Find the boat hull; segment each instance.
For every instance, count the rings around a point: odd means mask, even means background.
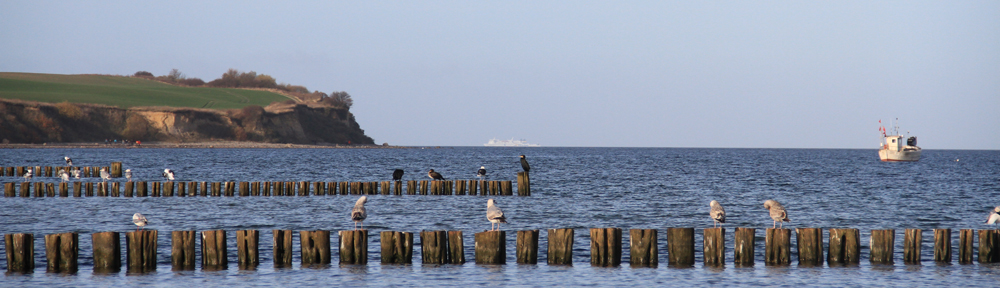
[[[920,149],[908,151],[894,151],[887,149],[879,149],[879,156],[881,161],[893,161],[910,162],[919,160],[922,152]]]

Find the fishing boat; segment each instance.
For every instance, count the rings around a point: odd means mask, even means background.
[[[898,126],[893,125],[894,131],[891,135],[887,135],[887,132],[884,126],[881,126],[881,119],[879,129],[882,135],[881,146],[879,152],[880,161],[918,161],[920,158],[922,150],[917,144],[917,137],[913,136],[903,136],[898,131]],[[906,141],[904,142],[904,137]]]
[[[490,142],[484,144],[484,146],[495,147],[540,147],[540,144],[529,144],[525,139],[519,140],[514,140],[513,138],[509,140],[499,140],[494,138],[488,141]]]

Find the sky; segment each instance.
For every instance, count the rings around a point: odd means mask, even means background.
[[[897,118],[901,133],[917,136],[923,149],[1000,149],[1000,1],[22,1],[0,0],[0,72],[131,75],[140,70],[163,76],[173,70],[208,81],[218,78],[229,68],[274,76],[278,81],[324,92],[347,91],[355,100],[351,110],[364,131],[379,144],[426,146],[480,146],[491,138],[520,139],[547,146],[628,147],[833,148],[878,149],[880,120],[885,123]]]

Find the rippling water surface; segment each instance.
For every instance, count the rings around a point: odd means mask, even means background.
[[[406,169],[404,180],[425,180],[427,169],[435,169],[449,179],[473,179],[478,166],[486,166],[493,180],[513,180],[520,167],[517,156],[525,153],[532,167],[532,197],[503,196],[495,198],[511,222],[503,230],[542,229],[538,265],[515,265],[513,233],[508,234],[508,265],[420,265],[419,237],[414,237],[414,265],[379,265],[378,231],[464,230],[467,260],[473,261],[472,233],[488,229],[484,196],[369,196],[366,228],[370,229],[368,266],[337,266],[337,239],[331,240],[334,265],[329,267],[273,269],[271,255],[271,229],[310,230],[353,230],[348,214],[358,196],[126,198],[0,198],[0,233],[35,233],[36,273],[0,275],[1,286],[216,285],[239,286],[270,285],[435,285],[446,284],[555,286],[582,285],[796,285],[995,286],[1000,280],[1000,264],[938,265],[933,262],[932,228],[983,229],[988,210],[1000,204],[1000,151],[925,150],[919,163],[882,163],[874,150],[781,149],[576,148],[528,148],[448,147],[435,149],[0,149],[0,166],[62,166],[62,156],[70,156],[78,166],[106,166],[114,160],[133,170],[141,181],[162,181],[158,171],[174,169],[180,181],[385,181],[395,168]],[[708,202],[717,200],[727,209],[727,261],[732,261],[732,227],[766,228],[771,221],[761,203],[768,198],[784,203],[792,221],[785,228],[860,228],[862,236],[862,262],[858,267],[768,267],[763,264],[763,231],[758,229],[757,266],[713,268],[701,266],[701,229],[713,225],[708,216]],[[546,228],[595,228],[660,229],[659,268],[628,268],[628,232],[624,233],[623,267],[600,268],[589,265],[589,237],[586,230],[576,230],[573,266],[546,266]],[[261,230],[261,267],[252,271],[237,270],[234,232],[229,232],[230,270],[171,272],[169,230]],[[134,230],[129,217],[140,211],[150,219],[149,229],[159,230],[158,272],[141,275],[94,275],[90,233]],[[74,275],[45,274],[43,234],[80,232],[80,272]],[[665,230],[670,227],[696,227],[696,267],[684,269],[667,267]],[[868,237],[871,229],[896,229],[896,266],[868,265]],[[902,265],[902,229],[924,228],[923,265]],[[0,177],[1,182],[21,182],[20,178]],[[34,181],[57,182],[54,178],[36,177]],[[297,233],[294,255],[299,257]]]

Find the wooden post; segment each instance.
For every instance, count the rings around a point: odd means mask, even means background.
[[[506,264],[506,231],[486,231],[474,234],[475,246],[475,258],[476,264]]]
[[[212,182],[211,185],[211,196],[216,197],[220,197],[222,196],[222,192],[221,183],[219,182]]]
[[[591,262],[592,266],[616,267],[620,265],[621,259],[621,228],[590,228],[591,246]],[[668,229],[668,245],[670,242],[670,234]]]
[[[236,191],[237,183],[235,182],[229,181],[231,182],[226,182],[224,183],[225,189],[225,196],[229,197],[233,197],[236,196]]]
[[[426,180],[422,180],[419,182],[420,188],[420,195],[428,195],[428,181]]]
[[[790,265],[790,237],[791,231],[790,229],[776,228],[769,228],[766,230],[765,253],[765,265]]]
[[[62,233],[60,234],[50,234],[44,236],[47,262],[47,272],[58,273],[76,273],[78,269],[78,257],[79,235],[76,233]]]
[[[979,263],[995,263],[1000,262],[1000,230],[979,230],[978,233],[979,238],[978,259]]]
[[[398,195],[403,195],[402,183],[404,183],[401,181],[395,181],[393,185],[393,193],[391,194],[395,195],[400,196]]]
[[[258,250],[259,236],[259,230],[236,230],[237,240],[238,268],[242,270],[255,270],[259,263],[259,254]]]
[[[140,181],[142,182],[137,182],[136,192],[136,196],[139,197],[147,197],[147,182],[145,181]]]
[[[153,182],[150,190],[151,197],[160,197],[161,195],[162,182]]]
[[[27,233],[16,233],[14,234],[5,234],[5,247],[7,263],[7,271],[17,273],[32,273],[34,269],[34,242],[33,234]]]
[[[202,182],[199,182],[199,188],[200,194],[203,198],[204,197],[208,196],[209,191],[208,190],[208,182],[204,181],[200,181]]]
[[[14,197],[16,196],[15,183],[11,182],[7,182],[9,183],[4,183],[4,196],[7,197]]]
[[[501,181],[500,184],[503,195],[509,196],[513,196],[512,185],[512,181]]]
[[[90,182],[86,182],[84,186],[84,194],[88,197],[93,197],[94,195],[94,183]]]
[[[754,266],[755,262],[754,258],[755,244],[755,228],[735,228],[734,237],[734,265],[738,267],[743,266]]]
[[[973,258],[974,250],[973,245],[974,237],[972,229],[960,229],[960,238],[958,250],[959,252],[958,260],[960,264],[973,264]]]
[[[197,182],[191,181],[192,182],[188,182],[187,186],[188,186],[187,192],[190,197],[198,196],[198,187]]]
[[[114,197],[120,197],[120,183],[118,182],[111,182],[110,185],[111,190],[110,191],[109,196]]]
[[[266,181],[261,183],[261,196],[272,196],[272,183],[268,181]]]
[[[348,182],[340,182],[339,185],[338,189],[340,190],[340,195],[349,195],[350,193],[350,183]]]
[[[61,182],[60,184],[59,182],[59,196],[62,197],[69,197],[69,183],[65,182]],[[13,187],[13,185],[10,186]]]
[[[292,266],[292,230],[273,230],[273,252],[274,268],[284,268]]]
[[[26,182],[22,182],[20,186],[20,197],[30,197],[30,183]]]
[[[128,181],[130,182],[125,182],[123,194],[124,197],[133,197],[134,191],[134,183],[136,182]]]
[[[187,196],[186,187],[189,186],[185,184],[185,182],[177,182],[177,196],[180,197],[185,197]]]
[[[284,190],[285,192],[284,196],[295,196],[295,189],[294,191],[295,186],[295,182],[287,181],[289,182],[285,182],[285,186]]]
[[[466,260],[464,252],[464,239],[462,231],[448,231],[449,247],[449,258],[451,264],[464,264]]]
[[[720,267],[725,265],[725,229],[721,227],[717,228],[705,228],[703,231],[703,258],[704,266],[709,266]]]
[[[477,185],[479,182],[475,180],[468,180],[467,186],[468,190],[468,195],[477,195],[477,190],[478,185]]]
[[[171,231],[171,262],[173,271],[195,270],[196,261],[195,256],[196,231]]]
[[[935,244],[934,253],[934,261],[939,262],[950,263],[952,260],[952,252],[951,233],[951,229],[934,229],[934,240]]]
[[[455,195],[465,195],[466,193],[466,184],[467,182],[463,180],[455,180],[453,181],[455,188]]]
[[[157,230],[139,230],[141,231],[126,232],[126,264],[128,272],[137,273],[143,273],[155,271],[157,263],[156,259],[157,237]]]
[[[381,182],[380,183],[380,193],[383,195],[390,195],[391,193],[391,181],[383,181]]]
[[[412,252],[413,234],[409,232],[387,231],[380,232],[381,256],[381,264],[412,264]]]
[[[44,189],[45,183],[39,182],[35,182],[34,185],[34,197],[44,197],[45,187]]]
[[[109,172],[111,177],[118,178],[122,177],[122,162],[112,162],[110,168]]]
[[[327,194],[325,184],[325,182],[315,182],[313,183],[314,191],[314,195],[319,196],[324,196]]]
[[[48,166],[44,167],[44,173],[45,177],[52,177],[53,175],[53,169],[51,166]]]
[[[842,228],[844,229],[831,228],[829,231],[829,245],[827,255],[827,259],[828,265],[858,265],[860,262],[860,243],[859,230],[851,228]]]
[[[328,182],[327,185],[327,195],[331,196],[335,196],[338,195],[338,190],[339,183],[337,182]]]
[[[675,267],[693,267],[695,261],[694,254],[694,228],[667,228],[668,262],[668,266]]]
[[[121,245],[119,232],[100,232],[92,234],[92,239],[94,270],[95,273],[116,273],[120,272],[121,266]]]
[[[801,266],[822,266],[824,261],[823,252],[822,229],[818,228],[796,228],[797,249],[799,264]]]
[[[261,182],[251,182],[250,185],[250,196],[260,196],[261,188]]]
[[[522,231],[517,231],[516,246],[516,260],[518,264],[537,264],[538,255],[538,246],[539,230],[524,230]],[[458,183],[465,183],[465,181],[457,182]]]
[[[47,197],[54,197],[56,196],[55,183],[46,183],[46,187],[45,188]]]
[[[657,230],[653,229],[630,229],[630,267],[658,267],[658,247]]]
[[[417,187],[417,181],[415,180],[410,180],[406,181],[406,190],[407,195],[416,195]]]
[[[873,264],[886,264],[890,265],[894,263],[893,255],[894,249],[894,229],[887,229],[885,230],[872,230],[870,241],[870,262]]]
[[[202,239],[201,243],[202,251],[202,270],[216,271],[217,270],[226,270],[228,267],[228,258],[226,238],[226,234],[225,230],[211,230],[201,232]]]
[[[300,181],[302,182],[298,182],[297,187],[298,185],[298,196],[310,196],[309,191],[310,193],[310,182],[306,181]]]
[[[351,230],[339,231],[339,244],[340,264],[363,265],[367,264],[368,254],[368,230],[362,230]]]
[[[421,231],[420,235],[421,241],[422,263],[425,264],[446,264],[450,262],[449,256],[447,231]]]
[[[548,229],[547,233],[548,241],[548,254],[547,261],[549,265],[572,265],[572,257],[574,237],[574,229],[570,228],[566,228],[562,229]]]
[[[163,185],[162,195],[166,197],[173,197],[175,192],[174,187],[174,182],[171,182],[167,181],[169,182],[164,182]]]
[[[529,172],[517,172],[518,197],[519,196],[531,196],[530,187],[530,181]]]
[[[315,231],[300,231],[300,241],[302,266],[326,265],[331,263],[330,252],[330,231],[322,230],[317,230]]]
[[[904,256],[903,259],[905,264],[914,264],[918,265],[921,264],[921,259],[920,252],[921,254],[922,233],[922,229],[905,229],[904,235],[903,252]]]

